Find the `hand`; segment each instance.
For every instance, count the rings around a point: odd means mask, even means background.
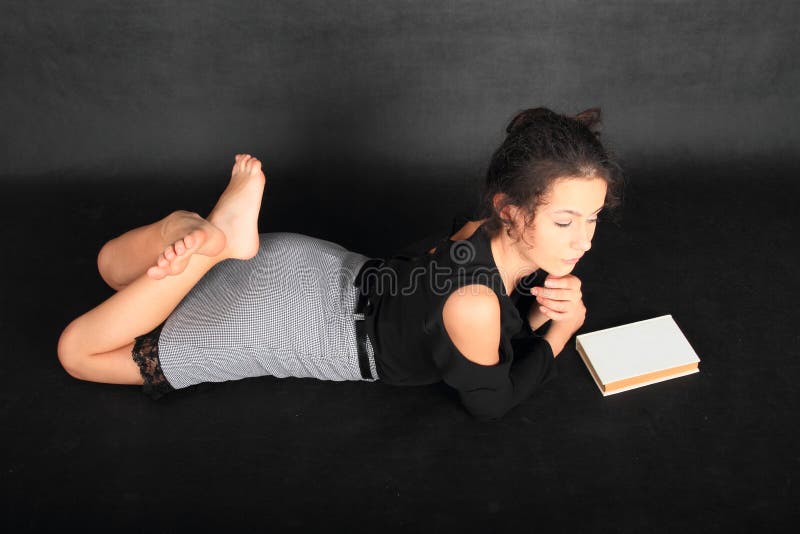
[[[536,305],[531,305],[528,314],[527,319],[532,331],[536,331],[543,325],[550,320],[540,309],[540,307],[537,303]]]
[[[532,288],[531,293],[536,296],[539,306],[537,307],[540,312],[555,323],[559,323],[570,327],[575,331],[582,327],[586,314],[586,309],[582,301],[581,282],[576,276],[570,274],[560,277],[548,276],[544,282],[544,287],[538,286]],[[528,320],[534,315],[532,311]]]

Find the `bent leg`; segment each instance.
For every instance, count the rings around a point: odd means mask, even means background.
[[[146,272],[96,307],[72,321],[61,334],[58,343],[58,357],[63,366],[71,375],[83,380],[113,383],[130,383],[133,375],[130,349],[136,338],[151,331],[164,322],[181,301],[203,276],[219,262],[229,259],[249,260],[258,252],[259,237],[257,224],[265,180],[259,161],[247,155],[237,159],[229,185],[222,194],[204,227],[193,230],[192,246],[185,242],[188,249],[173,251],[177,256],[169,261],[170,266],[176,266],[175,274],[158,279],[152,278]],[[120,354],[125,354],[126,360],[122,363]],[[110,360],[103,359],[102,355],[111,355]]]
[[[117,291],[127,286],[150,268],[156,265],[160,255],[169,250],[170,245],[174,245],[173,253],[177,255],[183,252],[183,244],[181,240],[195,229],[203,226],[203,218],[196,213],[178,209],[157,222],[132,229],[104,244],[97,256],[97,265],[101,278],[112,288]],[[166,259],[173,260],[173,254]],[[169,269],[171,274],[175,269]]]
[[[211,257],[194,254],[182,274],[158,280],[153,279],[144,274],[91,310],[72,321],[62,333],[58,343],[58,356],[64,368],[74,377],[89,381],[126,384],[141,383],[141,377],[131,355],[134,339],[152,330],[167,319],[172,311],[196,284],[214,265],[227,258],[223,255]]]
[[[67,360],[64,366],[68,373],[75,378],[83,380],[116,384],[143,385],[143,378],[138,366],[132,357],[133,341],[129,344],[109,352],[87,355],[88,361],[84,362]]]

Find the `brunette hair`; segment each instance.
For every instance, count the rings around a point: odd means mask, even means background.
[[[600,141],[601,110],[597,108],[588,109],[572,117],[556,113],[544,107],[526,109],[516,114],[506,128],[507,136],[493,154],[487,171],[478,211],[480,219],[487,219],[482,226],[492,238],[505,227],[510,237],[512,222],[501,216],[501,212],[508,204],[523,208],[525,215],[525,227],[529,226],[537,208],[544,202],[543,197],[558,178],[601,178],[607,182],[607,191],[604,207],[607,214],[616,215],[615,210],[621,204],[624,178],[621,168]],[[494,198],[497,193],[504,193],[496,206]]]

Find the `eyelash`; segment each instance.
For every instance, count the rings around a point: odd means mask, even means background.
[[[571,222],[565,224],[555,223],[558,227],[565,228],[570,226]],[[592,223],[596,223],[598,221],[599,217],[597,218],[588,220],[588,222]]]

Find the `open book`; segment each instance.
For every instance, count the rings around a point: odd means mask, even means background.
[[[698,372],[699,359],[670,314],[658,317],[576,336],[576,348],[600,390],[604,396]]]

